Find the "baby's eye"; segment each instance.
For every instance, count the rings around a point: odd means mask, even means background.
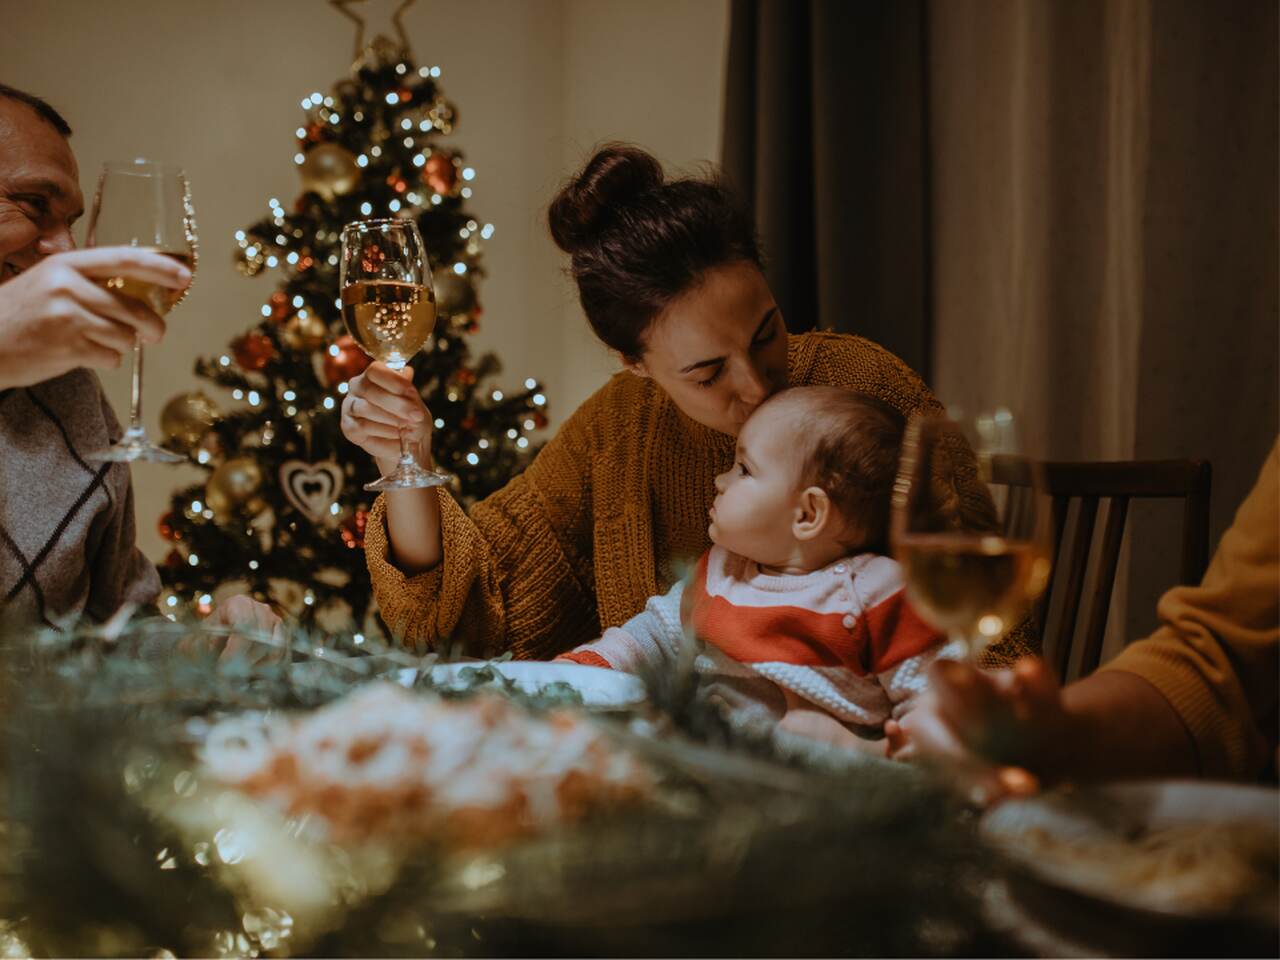
[[[749,471],[744,462],[739,462],[738,465],[740,476],[746,477],[751,475]]]

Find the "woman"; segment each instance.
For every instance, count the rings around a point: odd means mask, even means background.
[[[443,640],[486,657],[509,649],[517,658],[549,658],[625,622],[682,575],[682,565],[707,549],[707,512],[714,496],[713,478],[733,463],[736,432],[757,404],[787,384],[831,384],[879,396],[905,414],[939,406],[921,380],[890,352],[855,336],[819,332],[790,337],[762,272],[762,255],[749,217],[718,182],[696,179],[665,180],[660,163],[639,148],[616,144],[601,148],[554,200],[548,214],[555,242],[569,255],[583,308],[596,335],[619,356],[625,368],[580,407],[521,475],[472,509],[469,518],[444,489],[395,491],[378,499],[369,517],[366,551],[377,601],[386,622],[409,646],[428,650]],[[410,382],[375,363],[352,382],[342,410],[342,431],[387,468],[398,457],[398,428],[411,424],[424,463],[429,456],[432,417]],[[967,462],[956,470],[958,521],[977,525],[990,503]],[[1012,638],[989,652],[995,663],[1008,662],[1027,647]]]

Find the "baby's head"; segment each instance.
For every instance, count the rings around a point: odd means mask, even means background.
[[[784,389],[756,409],[739,432],[734,465],[715,479],[717,494],[710,516],[709,535],[714,543],[765,566],[799,570],[816,569],[846,554],[885,551],[891,495],[904,428],[904,417],[885,402],[839,387],[809,386]]]

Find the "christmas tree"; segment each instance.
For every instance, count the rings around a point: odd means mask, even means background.
[[[248,277],[276,268],[281,280],[262,308],[261,321],[231,342],[225,354],[196,361],[196,376],[227,391],[238,405],[226,413],[202,391],[178,395],[165,406],[160,420],[167,444],[207,472],[206,482],[177,491],[159,529],[174,545],[161,566],[164,613],[207,612],[220,592],[245,591],[308,623],[359,633],[377,628],[362,546],[367,513],[374,496],[361,488],[378,475],[372,458],[342,438],[338,418],[348,382],[370,362],[343,327],[339,299],[340,234],[345,223],[378,216],[415,219],[432,261],[438,315],[433,337],[411,363],[415,382],[434,417],[438,467],[454,476],[453,492],[465,504],[496,490],[525,465],[535,449],[527,434],[546,426],[545,397],[535,379],[506,395],[491,384],[501,365],[492,353],[473,360],[466,341],[482,315],[475,282],[483,273],[480,250],[494,230],[466,210],[474,174],[459,151],[441,142],[457,126],[458,110],[442,95],[438,67],[416,67],[396,14],[397,42],[380,35],[365,47],[357,34],[357,55],[349,77],[305,98],[295,157],[303,189],[289,211],[272,197],[268,216],[237,234],[236,266]]]

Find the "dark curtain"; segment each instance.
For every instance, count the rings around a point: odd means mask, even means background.
[[[752,206],[765,248],[768,279],[792,331],[820,328],[856,333],[883,344],[928,379],[931,372],[928,128],[924,0],[732,0],[722,160],[726,176]]]
[[[752,202],[770,259],[768,278],[795,329],[817,326],[862,334],[895,351],[925,377],[943,400],[973,410],[1007,404],[1035,428],[1047,455],[1068,460],[1198,458],[1213,463],[1212,543],[1228,525],[1277,434],[1280,405],[1278,167],[1280,92],[1276,0],[866,0],[732,0],[723,159],[727,174]],[[1113,600],[1114,642],[1143,635],[1154,627],[1156,597],[1176,579],[1180,519],[1175,503],[1139,502],[1130,513],[1126,544],[1132,563]]]

